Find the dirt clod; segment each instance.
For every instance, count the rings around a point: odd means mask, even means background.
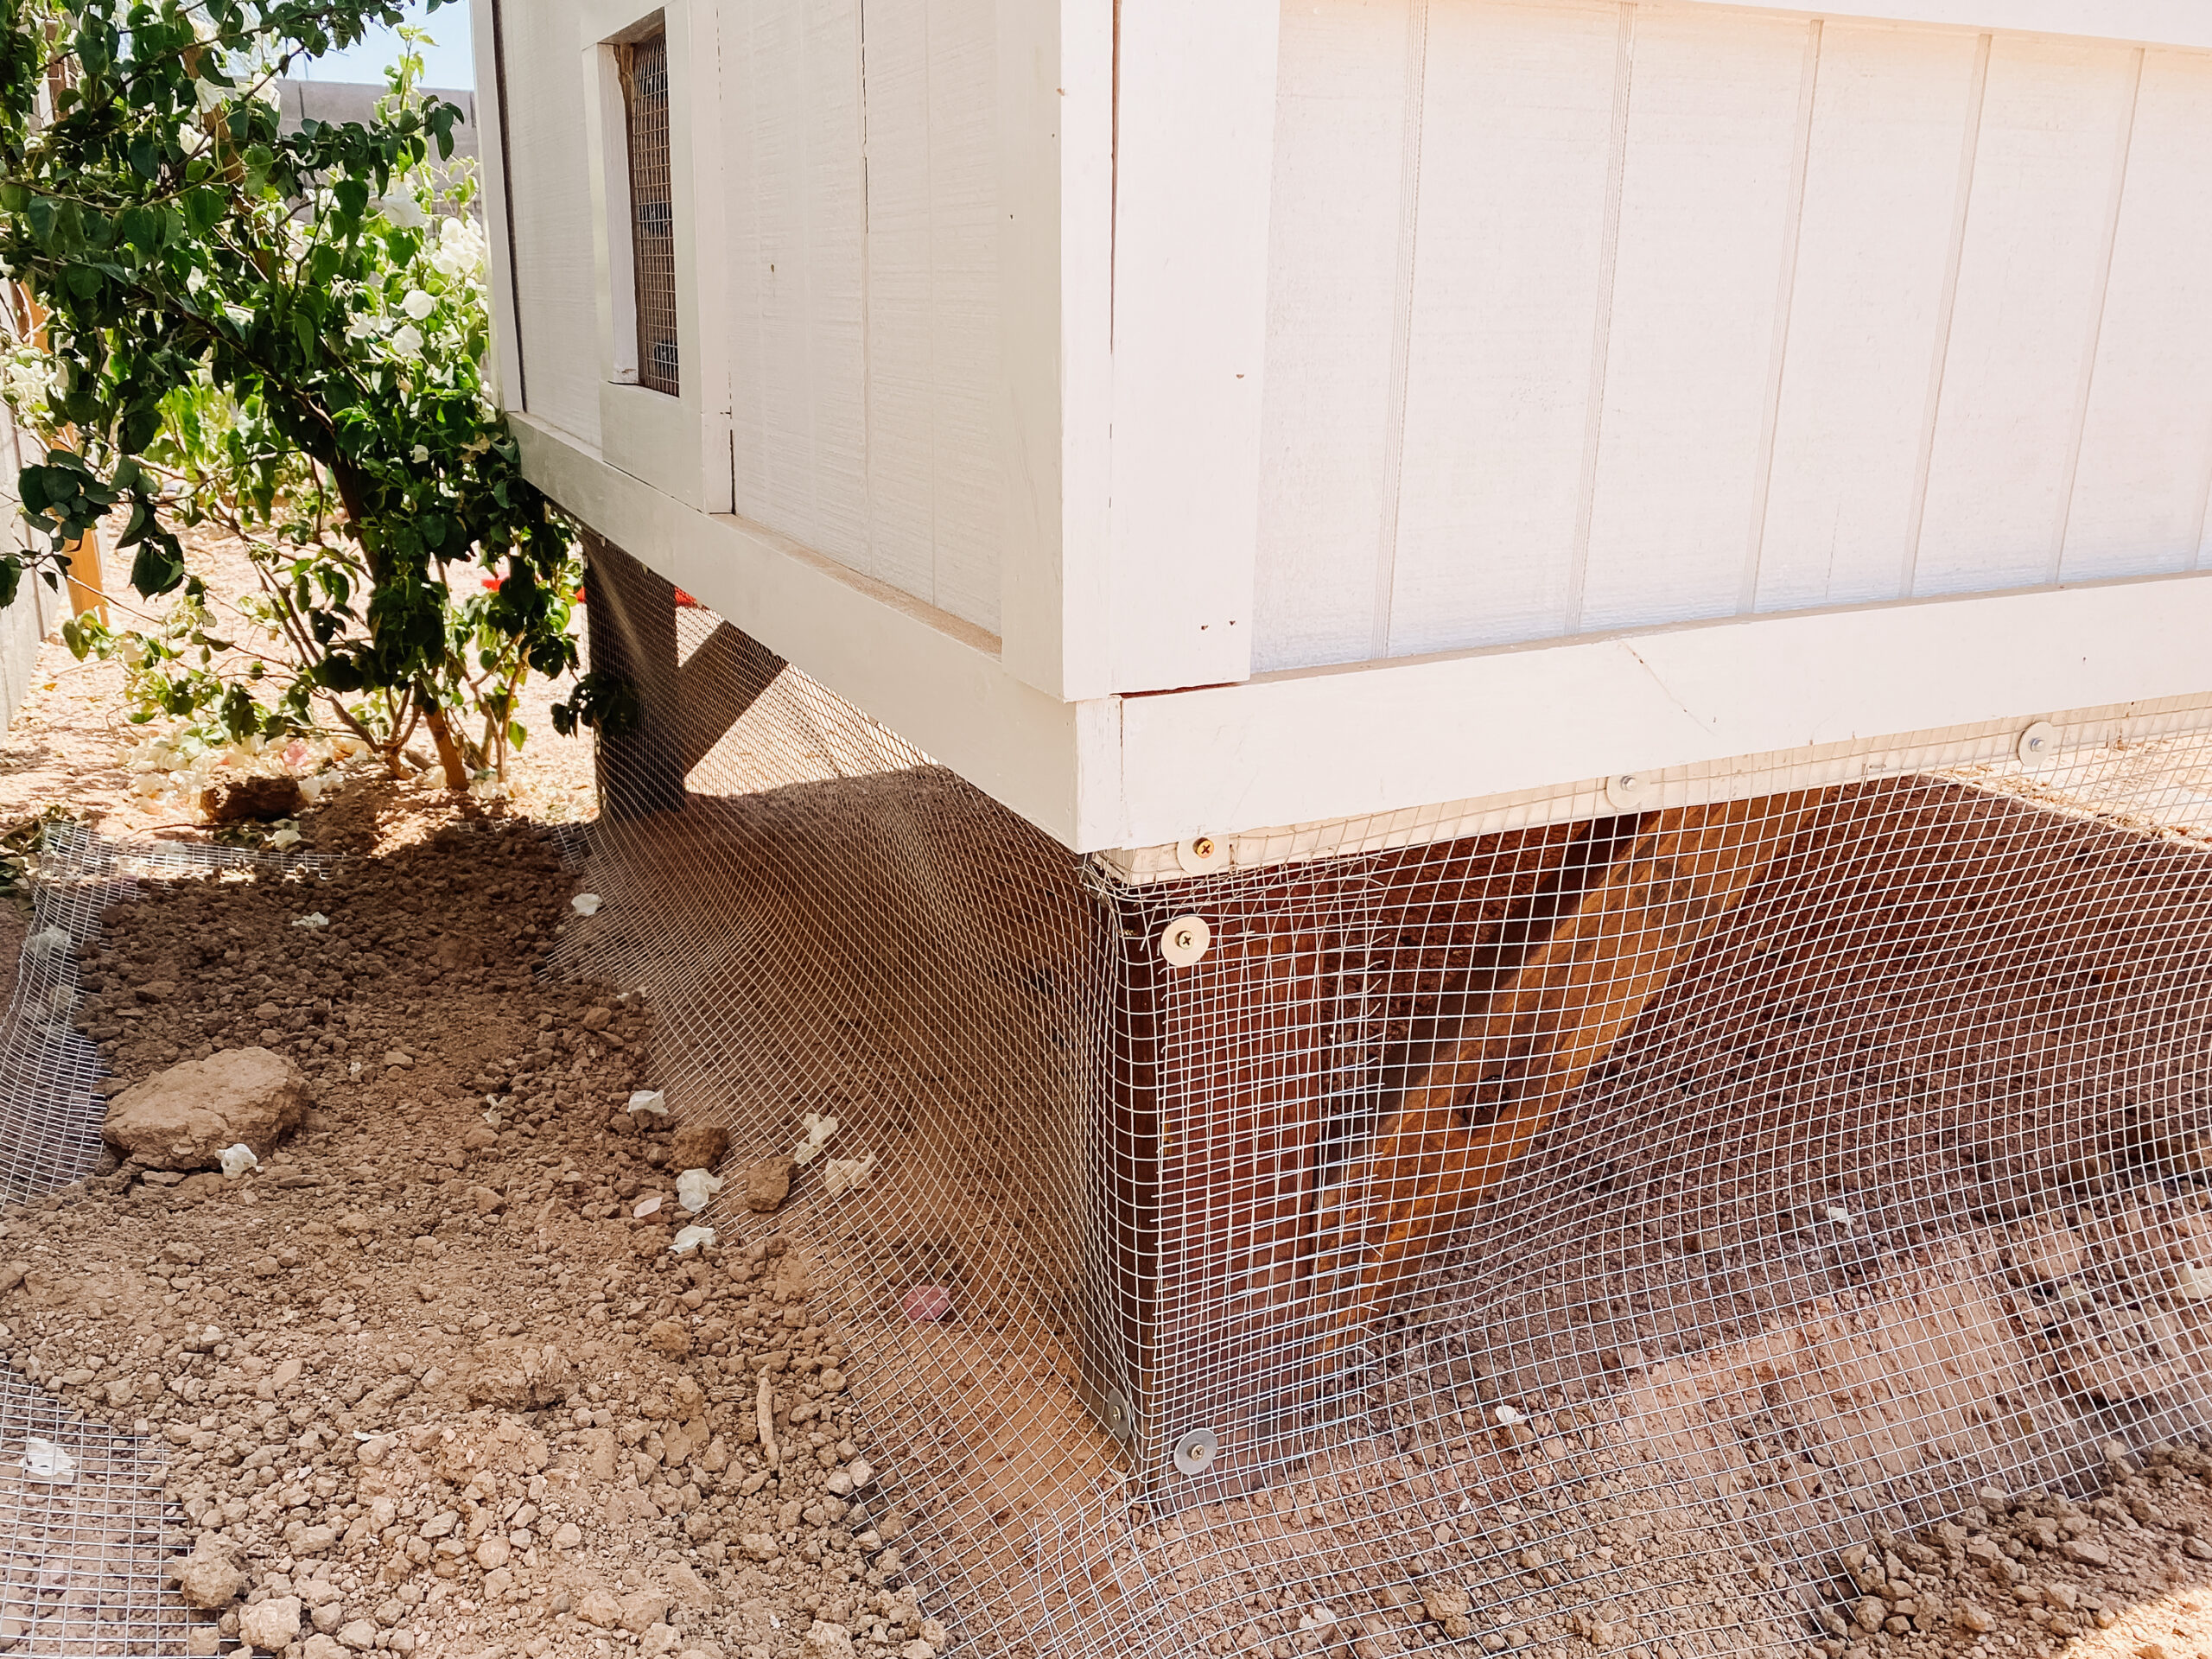
[[[173,1065],[116,1095],[109,1103],[101,1133],[106,1142],[150,1169],[190,1170],[214,1164],[226,1147],[244,1143],[262,1159],[271,1155],[281,1136],[297,1123],[303,1109],[304,1079],[290,1059],[257,1046],[221,1052]]]
[[[757,1213],[772,1213],[784,1203],[789,1192],[797,1161],[789,1156],[774,1156],[756,1164],[747,1171],[745,1198],[747,1207]]]

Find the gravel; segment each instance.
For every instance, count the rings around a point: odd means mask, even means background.
[[[426,815],[416,836],[321,874],[147,880],[82,955],[87,989],[110,1001],[150,981],[175,988],[102,1045],[123,1082],[245,1047],[268,1048],[306,1077],[301,1124],[244,1175],[162,1172],[111,1154],[99,1174],[0,1221],[0,1352],[68,1404],[149,1437],[167,1457],[167,1495],[189,1522],[173,1593],[205,1619],[205,1638],[324,1659],[340,1653],[596,1655],[614,1633],[641,1653],[750,1659],[798,1653],[816,1624],[849,1630],[856,1656],[936,1653],[896,1558],[850,1493],[870,1478],[836,1368],[849,1357],[785,1262],[789,1244],[726,1198],[709,1207],[719,1245],[671,1256],[677,1205],[635,1218],[639,1195],[667,1188],[684,1155],[719,1154],[720,1132],[671,1115],[637,1124],[620,1108],[649,1076],[652,1016],[636,997],[535,972],[563,925],[570,880],[545,836],[518,823]],[[782,1458],[772,1466],[761,1448],[760,1402]],[[329,926],[293,928],[311,910]]]

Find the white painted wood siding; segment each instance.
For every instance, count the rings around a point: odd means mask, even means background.
[[[1359,661],[1707,618],[2197,569],[2212,480],[2212,54],[2002,32],[1605,0],[1288,0],[1282,10],[1254,669]]]
[[[997,631],[1004,524],[996,246],[995,15],[988,0],[721,0],[735,511],[833,559],[974,625]]]
[[[600,333],[582,56],[575,12],[569,6],[504,6],[502,32],[509,91],[506,165],[513,192],[514,278],[527,406],[531,411],[594,445],[600,442]]]

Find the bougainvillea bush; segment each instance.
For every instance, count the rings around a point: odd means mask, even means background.
[[[75,541],[103,519],[130,560],[129,585],[156,607],[143,626],[117,632],[88,613],[70,628],[73,648],[124,654],[139,719],[168,719],[179,752],[225,741],[255,747],[321,732],[377,752],[395,772],[420,734],[453,788],[499,777],[524,733],[514,716],[523,677],[576,670],[570,613],[578,582],[571,530],[521,474],[517,449],[489,393],[485,245],[469,209],[475,181],[450,155],[459,108],[421,93],[414,33],[372,120],[279,130],[275,86],[296,62],[401,20],[394,0],[0,1],[0,251],[13,312],[6,396],[47,453],[20,476],[24,509],[42,534],[26,554],[0,554],[0,602],[28,575],[53,581]],[[207,521],[245,540],[260,580],[245,639],[218,631],[201,581],[186,569],[178,531]]]

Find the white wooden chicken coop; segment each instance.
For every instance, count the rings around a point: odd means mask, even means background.
[[[1090,1169],[1082,1398],[1152,1480],[1259,1470],[1426,1274],[1450,1275],[1454,1240],[1738,907],[1783,937],[1775,896],[1910,797],[1923,861],[1987,822],[1948,779],[1884,795],[1882,779],[1990,761],[2015,768],[2211,722],[2212,9],[2192,0],[1864,0],[1820,10],[1646,0],[474,0],[502,386],[531,475],[592,531],[594,651],[643,691],[630,810],[657,813],[785,661],[1078,855],[1108,889],[1109,985],[1079,1013],[1111,1038],[1078,1135]],[[869,961],[880,905],[819,899],[807,946],[822,961]],[[679,669],[672,584],[726,620]],[[739,1052],[750,1036],[698,993],[699,1052]],[[779,864],[793,891],[859,880],[842,855]],[[671,926],[696,919],[681,851],[661,857]],[[893,1004],[961,957],[885,969]],[[1594,1333],[1571,1357],[1604,1387],[1620,1351]],[[2159,799],[2212,811],[2203,779]],[[976,1024],[977,1054],[1027,1014]]]
[[[2212,437],[2212,12],[2190,0],[1866,0],[1818,13],[1654,0],[474,0],[499,305],[500,380],[533,476],[593,528],[1071,848],[1088,851],[1374,813],[1733,756],[2204,690],[2212,588],[2202,580]],[[632,56],[664,41],[664,128],[648,133]],[[640,357],[639,296],[667,315]]]

